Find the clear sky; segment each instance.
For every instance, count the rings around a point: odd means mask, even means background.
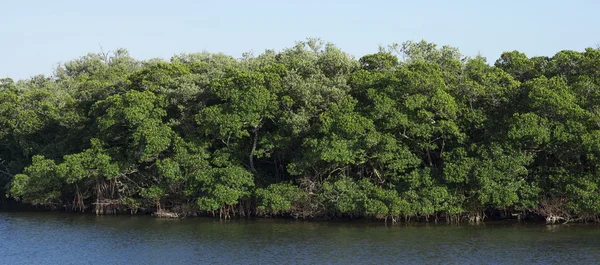
[[[126,47],[136,59],[169,58],[175,54],[205,51],[222,52],[239,58],[243,52],[252,51],[257,54],[267,49],[280,50],[308,37],[318,37],[335,44],[343,50],[357,57],[377,51],[378,45],[422,39],[438,44],[456,46],[466,55],[482,54],[492,63],[503,51],[518,50],[530,55],[552,55],[561,50],[567,49],[580,51],[588,47],[595,47],[600,41],[600,1],[592,0],[556,1],[552,0],[456,1],[440,0],[384,1],[380,0],[358,1],[351,0],[341,1],[312,0],[296,1],[250,1],[134,0],[105,0],[97,1],[75,0],[0,0],[0,77],[25,78],[38,74],[51,74],[55,65],[92,52],[100,52],[100,44],[105,51]]]

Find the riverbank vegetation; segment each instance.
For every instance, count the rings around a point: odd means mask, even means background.
[[[238,59],[222,54],[203,53],[174,55],[170,60],[135,60],[124,50],[84,56],[58,66],[52,77],[40,76],[18,81],[0,79],[0,185],[6,198],[51,208],[99,213],[174,212],[180,215],[208,215],[226,217],[271,216],[292,216],[297,218],[368,217],[396,220],[420,220],[477,221],[487,217],[506,218],[516,215],[558,221],[598,221],[600,210],[600,49],[589,48],[582,52],[562,51],[551,57],[529,57],[517,51],[507,52],[489,65],[484,57],[463,57],[456,48],[424,42],[408,42],[380,48],[379,52],[356,59],[332,45],[312,38],[280,52],[268,50],[260,55],[245,54]]]

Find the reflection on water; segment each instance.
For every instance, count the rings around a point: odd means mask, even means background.
[[[390,264],[394,263],[459,264],[571,263],[586,264],[600,263],[600,227],[595,225],[578,225],[552,226],[509,223],[488,223],[482,226],[417,225],[405,226],[399,225],[387,226],[381,222],[317,222],[266,220],[237,220],[224,222],[217,219],[199,218],[176,220],[155,219],[145,216],[107,216],[79,215],[60,213],[0,213],[0,264],[222,264]]]

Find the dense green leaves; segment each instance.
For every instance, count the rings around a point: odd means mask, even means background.
[[[257,56],[247,53],[240,60],[223,54],[198,53],[176,55],[169,60],[136,61],[123,49],[110,54],[90,54],[59,66],[53,77],[36,76],[26,80],[0,79],[0,187],[10,197],[28,203],[85,211],[93,207],[98,214],[119,211],[177,211],[184,214],[243,215],[282,215],[306,218],[332,216],[391,218],[437,218],[479,220],[486,216],[505,217],[511,213],[569,220],[597,220],[600,210],[600,50],[589,48],[583,52],[561,51],[552,57],[529,57],[517,51],[503,53],[493,66],[482,57],[463,57],[457,48],[420,41],[392,45],[357,60],[332,44],[310,38],[280,52],[268,50]]]
[[[291,207],[298,208],[307,198],[307,194],[297,186],[285,182],[272,184],[267,188],[260,188],[256,190],[256,195],[260,202],[258,209],[272,213],[279,214],[296,210]]]

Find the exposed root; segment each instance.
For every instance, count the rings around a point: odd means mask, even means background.
[[[170,212],[161,209],[153,213],[152,216],[154,216],[160,218],[179,218],[180,216],[178,213]]]
[[[102,200],[97,200],[97,202],[96,203],[92,203],[95,207],[95,211],[96,215],[115,214],[116,214],[121,205],[121,201],[119,200],[104,199]]]
[[[553,224],[557,223],[561,220],[565,220],[565,218],[560,216],[550,215],[546,217],[546,223],[549,224]]]

